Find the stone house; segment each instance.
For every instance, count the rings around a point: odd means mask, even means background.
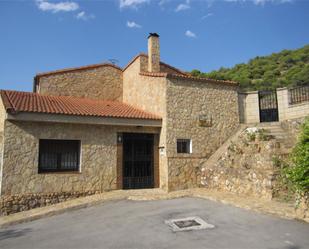
[[[229,81],[195,78],[180,70],[160,61],[159,35],[151,33],[148,38],[148,54],[140,54],[135,57],[124,68],[104,63],[37,74],[34,79],[33,92],[23,92],[2,90],[0,103],[0,178],[1,196],[13,195],[57,193],[83,193],[118,189],[147,188],[159,187],[168,190],[175,190],[199,186],[201,165],[237,130],[239,123],[237,84]]]

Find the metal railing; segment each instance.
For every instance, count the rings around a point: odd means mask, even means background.
[[[305,85],[303,86],[292,88],[288,90],[289,98],[289,103],[290,105],[297,104],[309,101],[309,85]]]

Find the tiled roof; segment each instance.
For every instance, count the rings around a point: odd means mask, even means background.
[[[41,113],[86,116],[118,118],[141,119],[160,120],[161,118],[156,115],[136,108],[122,102],[114,101],[97,100],[67,96],[54,96],[42,95],[35,93],[4,90],[1,90],[1,95],[6,111],[12,114],[20,112]]]
[[[211,79],[207,78],[197,77],[191,76],[187,74],[188,75],[173,74],[161,72],[140,72],[140,75],[154,77],[158,77],[175,78],[189,80],[207,82],[212,83],[216,83],[233,85],[237,86],[239,85],[238,83],[234,81],[222,80]]]

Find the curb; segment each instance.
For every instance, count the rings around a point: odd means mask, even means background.
[[[272,215],[278,217],[290,220],[297,220],[309,223],[309,220],[305,219],[299,219],[293,212],[287,213],[278,213],[262,207],[246,205],[242,205],[225,197],[221,198],[212,195],[211,192],[206,192],[202,193],[191,189],[192,190],[177,191],[168,193],[163,191],[156,190],[160,192],[142,191],[127,191],[119,190],[78,198],[48,206],[29,210],[5,216],[0,217],[0,229],[8,226],[36,220],[42,218],[64,213],[68,211],[77,210],[97,205],[109,201],[125,200],[140,201],[144,201],[165,200],[178,198],[191,197],[205,199],[240,208],[264,214]]]
[[[68,211],[78,210],[80,209],[89,207],[100,204],[106,201],[119,200],[126,199],[125,197],[107,198],[97,200],[93,200],[83,199],[89,197],[85,197],[81,200],[75,199],[44,207],[37,208],[13,214],[6,216],[0,217],[0,229],[8,226],[36,220],[41,218],[48,217],[64,213]]]

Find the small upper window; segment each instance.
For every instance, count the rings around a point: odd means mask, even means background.
[[[189,139],[177,139],[177,153],[192,153],[192,147],[191,140]]]
[[[41,139],[39,142],[39,172],[53,172],[74,171],[78,171],[80,162],[80,140],[55,140]]]

